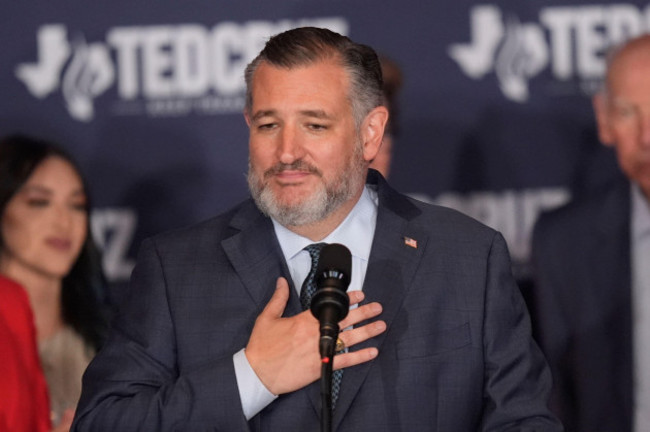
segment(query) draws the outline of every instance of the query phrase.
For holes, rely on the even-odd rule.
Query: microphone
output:
[[[320,338],[319,349],[322,357],[332,357],[339,330],[339,322],[347,316],[349,309],[349,299],[346,292],[349,285],[352,263],[351,254],[348,248],[340,244],[333,243],[325,246],[321,251],[316,273],[316,291],[312,297],[310,309],[313,315],[320,321]]]

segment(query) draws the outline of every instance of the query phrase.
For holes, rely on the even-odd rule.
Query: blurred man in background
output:
[[[541,217],[534,230],[533,255],[536,276],[534,303],[542,347],[551,366],[554,379],[552,406],[569,431],[582,432],[614,431],[621,432],[650,432],[650,34],[629,41],[610,55],[604,89],[593,100],[600,139],[604,145],[614,147],[623,176],[609,187]]]
[[[381,146],[377,154],[371,163],[370,167],[380,172],[385,179],[389,177],[394,150],[395,139],[399,133],[399,125],[400,112],[398,102],[398,95],[402,86],[403,78],[401,69],[397,63],[391,59],[385,56],[379,56],[383,78],[383,86],[384,102],[390,114],[386,126]]]

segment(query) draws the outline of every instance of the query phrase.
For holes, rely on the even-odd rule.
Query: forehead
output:
[[[633,100],[641,100],[650,101],[650,43],[646,43],[641,45],[636,45],[628,49],[621,51],[616,57],[611,65],[607,78],[607,83],[608,91],[615,97],[620,97]]]
[[[341,64],[332,59],[289,68],[271,65],[267,62],[261,62],[253,77],[252,90],[253,112],[259,110],[276,109],[280,106],[331,104],[341,104],[342,100],[348,98],[349,82],[348,74]]]
[[[79,174],[70,162],[58,156],[50,156],[43,160],[34,170],[26,182],[24,186],[36,185],[45,186],[49,188],[59,188],[80,189],[84,188]]]

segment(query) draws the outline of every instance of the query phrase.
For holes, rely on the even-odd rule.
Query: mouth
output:
[[[280,182],[286,184],[294,184],[300,182],[311,175],[321,176],[319,170],[312,166],[301,161],[291,164],[279,164],[271,168],[264,173],[264,178],[267,179],[274,178]]]
[[[303,180],[312,173],[304,171],[288,170],[284,170],[274,175],[275,178],[282,183],[290,184],[299,182]]]
[[[50,237],[45,240],[45,243],[52,248],[59,251],[66,252],[70,250],[72,246],[72,242],[68,239],[56,237]]]

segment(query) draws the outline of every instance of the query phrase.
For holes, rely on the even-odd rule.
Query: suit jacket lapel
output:
[[[369,183],[378,183],[379,208],[376,228],[368,266],[363,287],[366,298],[363,304],[376,301],[382,304],[383,310],[380,318],[386,322],[389,329],[402,304],[403,299],[408,291],[428,241],[428,235],[409,224],[409,220],[421,212],[407,198],[391,189],[383,179],[371,171],[369,175]],[[368,362],[345,370],[333,420],[334,430],[339,425],[366,377],[373,362]],[[378,347],[381,356],[383,342],[386,336],[386,332],[352,348],[356,350],[368,347]],[[413,239],[415,244],[407,240]]]
[[[251,297],[261,311],[274,292],[276,276],[283,276],[288,280],[290,287],[290,298],[284,314],[288,316],[300,312],[301,308],[285,261],[280,247],[274,232],[272,222],[259,211],[253,202],[249,201],[241,207],[234,216],[231,222],[231,226],[234,230],[234,234],[222,241],[222,246],[231,263]]]

